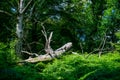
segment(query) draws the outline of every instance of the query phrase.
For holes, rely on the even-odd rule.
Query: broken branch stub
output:
[[[46,54],[47,54],[51,55],[52,58],[52,55],[50,54],[54,54],[52,53],[54,52],[50,45],[51,40],[53,33],[52,31],[50,34],[48,39],[47,33],[44,26],[43,25],[42,23],[42,28],[43,28],[42,32],[44,36],[46,41],[45,44],[45,50]]]

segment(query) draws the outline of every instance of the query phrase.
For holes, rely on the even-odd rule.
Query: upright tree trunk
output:
[[[24,1],[23,3],[24,0],[20,0],[19,3],[18,9],[19,9],[18,15],[17,20],[18,18],[18,23],[16,25],[16,32],[18,39],[18,41],[16,45],[16,53],[21,54],[22,47],[23,33],[23,14],[22,9],[23,11],[24,3],[23,5]]]
[[[16,32],[18,39],[18,41],[16,45],[16,53],[20,54],[21,55],[22,48],[23,40],[23,18],[24,14],[31,4],[33,0],[29,0],[27,4],[24,6],[25,1],[24,3],[25,0],[19,0],[18,3],[19,1],[18,10],[18,14],[17,19],[18,21],[16,25]]]

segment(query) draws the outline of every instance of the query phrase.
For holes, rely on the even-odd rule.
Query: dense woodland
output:
[[[0,80],[120,80],[120,0],[0,0]]]

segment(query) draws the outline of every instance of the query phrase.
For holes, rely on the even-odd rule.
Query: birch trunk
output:
[[[16,53],[21,54],[22,49],[22,45],[23,33],[23,12],[22,12],[24,5],[24,0],[20,0],[18,8],[19,8],[18,17],[17,16],[18,22],[16,25],[16,32],[18,39],[18,41],[16,45]]]

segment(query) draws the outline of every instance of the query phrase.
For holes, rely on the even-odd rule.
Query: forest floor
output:
[[[29,63],[27,63],[23,65],[17,65],[6,69],[1,72],[0,71],[0,76],[3,76],[0,79],[1,80],[5,79],[14,80],[120,80],[120,53],[116,52],[112,53],[110,53],[102,54],[102,55],[99,59],[98,54],[92,54],[87,58],[84,57],[88,55],[89,54],[72,54],[63,56],[58,59],[54,59],[53,61],[47,62],[41,62],[33,64]]]

